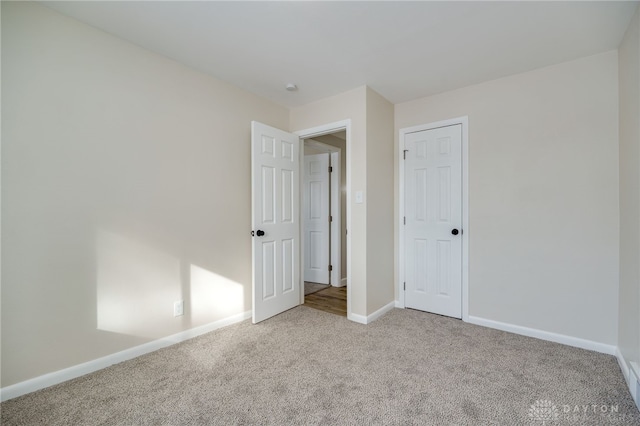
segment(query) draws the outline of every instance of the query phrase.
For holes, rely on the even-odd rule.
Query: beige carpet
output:
[[[301,424],[476,425],[571,425],[640,424],[640,415],[634,406],[614,357],[467,324],[461,321],[410,310],[394,310],[367,326],[302,306],[257,325],[243,322],[51,388],[5,402],[0,407],[3,425],[297,425]]]

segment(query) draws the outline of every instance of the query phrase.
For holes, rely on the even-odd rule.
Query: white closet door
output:
[[[404,246],[406,287],[405,294],[405,306],[452,317],[461,318],[462,314],[462,162],[461,154],[462,146],[462,125],[455,125],[407,134],[405,138],[405,213],[406,217]]]

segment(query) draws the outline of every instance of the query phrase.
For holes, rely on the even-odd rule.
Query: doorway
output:
[[[335,132],[304,139],[302,144],[303,156],[303,175],[301,189],[302,242],[303,252],[301,257],[303,262],[304,302],[309,307],[340,315],[346,316],[347,312],[347,261],[347,199],[346,183],[347,171],[346,150],[346,130]]]
[[[400,306],[468,320],[468,251],[469,243],[468,204],[468,117],[454,119],[400,130],[399,141],[399,259],[398,296]]]
[[[301,271],[303,267],[304,243],[302,228],[301,204],[304,151],[301,141],[344,131],[346,159],[344,192],[346,196],[346,251],[346,263],[346,282],[340,276],[340,283],[347,287],[330,287],[346,290],[346,308],[347,318],[355,321],[351,301],[351,235],[347,233],[351,225],[350,191],[351,185],[350,163],[351,159],[351,120],[345,120],[291,133],[255,121],[251,123],[251,202],[252,270],[252,322],[257,323],[299,305],[304,303],[304,283]]]

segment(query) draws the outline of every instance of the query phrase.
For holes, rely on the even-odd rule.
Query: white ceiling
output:
[[[44,2],[48,7],[250,91],[285,106],[297,106],[366,84],[394,103],[405,101],[613,49],[618,46],[638,2],[291,2],[143,1],[139,2]],[[287,92],[284,88],[289,81],[299,86],[298,92]]]

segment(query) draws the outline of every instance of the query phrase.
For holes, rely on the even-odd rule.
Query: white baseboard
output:
[[[640,410],[640,366],[636,363],[632,361],[629,364],[617,347],[615,355],[626,382],[629,391],[639,410]]]
[[[616,357],[624,378],[632,398],[639,410],[640,410],[640,365],[637,363],[632,361],[628,363],[620,351],[620,348],[616,348]]]
[[[622,354],[619,349],[620,348],[616,348],[615,355],[626,382],[629,387],[630,383],[629,368]]]
[[[630,367],[619,349],[617,346],[615,353],[616,358],[623,375],[629,391],[637,407],[640,411],[640,367],[636,363],[632,362]]]
[[[342,278],[337,284],[330,284],[334,287],[341,288],[341,287],[345,287],[347,284],[347,280],[346,278]]]
[[[395,300],[394,304],[395,308],[399,308],[403,309],[405,308],[404,304],[402,304],[399,300]]]
[[[395,304],[394,300],[371,314],[367,316],[367,323],[370,323],[376,320],[388,312],[395,308]]]
[[[348,314],[348,319],[355,322],[362,324],[367,324],[367,317],[362,315],[351,313],[352,314]]]
[[[348,316],[349,320],[362,324],[368,324],[374,321],[379,318],[386,313],[395,308],[395,302],[392,301],[386,305],[369,315],[365,317],[366,316],[356,314],[352,314]]]
[[[631,361],[629,371],[629,379],[628,383],[629,389],[635,402],[638,409],[640,410],[640,364]]]
[[[119,352],[61,370],[50,373],[12,385],[0,389],[0,400],[4,401],[76,378],[116,364],[195,337],[226,326],[251,318],[251,311],[247,311],[223,319],[156,340]]]
[[[616,346],[574,337],[516,325],[496,321],[473,316],[469,316],[468,321],[469,323],[509,332],[526,336],[554,342],[611,355],[616,355]]]

